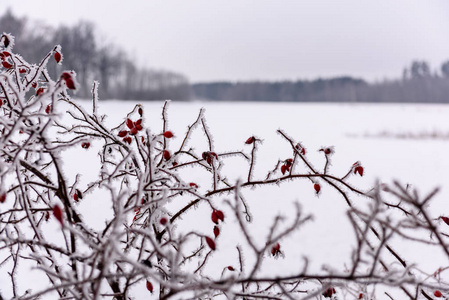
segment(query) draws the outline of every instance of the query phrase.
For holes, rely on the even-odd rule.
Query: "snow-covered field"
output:
[[[378,181],[389,183],[396,179],[417,189],[424,195],[436,187],[442,187],[431,207],[434,217],[449,213],[449,184],[446,172],[449,168],[449,106],[441,105],[375,104],[335,104],[200,102],[171,102],[168,111],[169,127],[176,135],[170,146],[173,150],[178,147],[187,128],[196,118],[200,108],[205,107],[207,123],[214,138],[215,152],[220,153],[232,150],[243,150],[249,154],[251,147],[244,144],[247,138],[253,135],[264,140],[258,153],[254,178],[264,178],[267,172],[273,168],[279,159],[284,160],[292,155],[288,144],[275,132],[279,128],[307,148],[307,156],[316,168],[322,169],[324,165],[323,155],[318,150],[324,146],[335,146],[330,173],[340,176],[344,175],[356,161],[360,161],[366,170],[364,176],[351,176],[349,183],[366,191]],[[300,203],[304,211],[314,215],[314,221],[309,223],[281,244],[285,258],[267,260],[261,274],[293,273],[301,268],[303,257],[309,257],[311,270],[320,270],[324,264],[342,271],[350,260],[350,255],[353,244],[353,232],[345,218],[346,205],[343,198],[329,186],[323,185],[321,194],[317,198],[310,181],[306,180],[261,188],[244,190],[244,194],[252,212],[254,220],[250,227],[254,237],[265,237],[272,218],[278,213],[290,219],[294,201]],[[82,183],[92,181],[98,174],[94,142],[86,157],[74,157],[66,152],[65,172],[70,176],[79,173],[83,174]],[[220,272],[223,265],[238,264],[235,248],[234,225],[230,219],[223,227],[218,247],[226,250],[227,256],[219,259],[212,259],[209,268],[214,269],[214,263],[220,264]],[[430,272],[447,263],[438,253],[420,253],[421,249],[411,249],[399,242],[395,245],[405,257],[419,257],[422,264],[420,267]],[[122,121],[136,103],[113,100],[99,102],[100,113],[107,115],[111,125]],[[164,102],[144,102],[143,106],[145,113],[145,126],[156,132],[161,131],[161,109]],[[236,156],[224,161],[223,173],[231,180],[246,179],[248,167],[246,162]],[[93,227],[102,224],[98,214],[109,209],[107,201],[97,199],[80,208],[91,219]],[[202,206],[181,220],[179,225],[188,224],[210,228],[210,219],[201,220]],[[190,172],[191,182],[199,182],[202,192],[209,188],[202,177],[204,173]],[[199,153],[206,150],[202,131],[198,130],[192,141],[203,141],[193,145]],[[148,294],[143,284],[141,290],[135,289],[139,299]],[[38,289],[42,288],[31,282],[29,288]],[[9,293],[0,287],[4,296],[8,297]],[[246,260],[251,261],[250,252]]]

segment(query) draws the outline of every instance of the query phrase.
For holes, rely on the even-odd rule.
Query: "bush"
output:
[[[445,296],[449,288],[443,276],[448,267],[443,266],[431,273],[408,260],[391,245],[395,241],[408,242],[412,247],[438,248],[449,258],[446,231],[449,218],[430,215],[428,207],[437,190],[424,197],[398,183],[391,185],[378,185],[365,192],[348,183],[351,176],[364,176],[364,167],[357,161],[343,177],[330,174],[331,159],[334,154],[332,146],[319,149],[325,160],[323,168],[314,167],[308,158],[305,148],[282,130],[278,131],[292,155],[280,159],[266,176],[255,178],[255,158],[262,139],[253,135],[241,143],[244,150],[217,153],[202,110],[183,136],[174,133],[168,129],[168,101],[162,109],[163,127],[157,131],[146,126],[143,106],[137,104],[115,127],[108,126],[98,107],[97,82],[93,86],[92,108],[87,109],[69,97],[68,92],[77,88],[76,76],[73,71],[66,71],[54,82],[49,76],[45,68],[52,59],[61,64],[62,50],[58,45],[37,65],[30,64],[12,51],[15,38],[5,33],[0,38],[2,67],[0,78],[1,97],[0,228],[1,290],[15,299],[58,298],[65,299],[132,298],[145,288],[147,294],[162,299],[204,299],[219,298],[242,299],[356,299],[393,298],[395,294],[413,299]],[[265,272],[264,267],[267,262],[279,265],[289,249],[284,247],[297,231],[312,221],[312,217],[298,205],[288,217],[276,216],[271,220],[263,220],[267,227],[265,238],[257,235],[251,226],[253,217],[243,192],[249,188],[257,190],[268,185],[289,183],[306,182],[303,186],[316,195],[329,193],[329,188],[337,192],[347,207],[346,215],[353,231],[352,239],[343,231],[343,238],[353,243],[353,251],[347,254],[345,269],[324,268],[318,271],[308,266],[313,257],[306,258],[291,271]],[[98,151],[99,167],[97,179],[89,184],[82,184],[79,176],[72,177],[65,175],[63,151],[73,153],[79,166],[88,163],[86,151]],[[247,162],[247,167],[238,169],[240,180],[232,180],[223,174],[224,162],[233,156]],[[203,130],[206,148],[199,152],[187,145],[197,129]],[[47,284],[36,290],[28,289],[30,269],[46,278]],[[201,182],[191,182],[188,174],[199,169],[203,175]],[[101,197],[105,211],[90,211],[90,218],[86,213]],[[175,137],[183,140],[176,151],[168,146]]]

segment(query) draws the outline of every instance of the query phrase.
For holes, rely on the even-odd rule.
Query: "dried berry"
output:
[[[0,203],[4,203],[6,200],[6,193],[1,193],[0,196]]]
[[[147,290],[151,292],[152,294],[153,290],[153,286],[151,282],[147,280],[146,282],[146,286]]]
[[[67,88],[74,90],[76,89],[76,87],[74,79],[72,75],[74,75],[74,73],[70,72],[64,72],[61,74],[61,78],[65,81]]]
[[[6,48],[10,45],[10,41],[8,37],[9,36],[4,35],[3,38],[4,36],[4,40],[3,44],[4,42],[4,47]]]
[[[55,61],[58,63],[60,63],[62,58],[62,56],[60,52],[56,51],[55,50],[54,57]]]
[[[336,292],[335,288],[331,287],[327,289],[326,290],[323,294],[324,298],[331,298],[333,294],[337,293]]]
[[[140,106],[138,109],[139,116],[140,115],[142,118],[143,114],[143,110]]]
[[[223,223],[224,219],[224,213],[220,210],[216,210],[215,213],[218,219],[222,221]]]
[[[359,173],[360,176],[364,176],[363,175],[364,170],[362,166],[357,166],[354,170],[354,174]]]
[[[4,68],[8,69],[12,68],[13,65],[5,61],[3,61],[2,64]]]
[[[218,217],[215,210],[214,210],[211,215],[211,220],[216,224],[218,224]]]
[[[164,137],[167,138],[172,138],[174,136],[172,132],[170,131],[165,131],[163,134]]]
[[[36,91],[36,96],[39,96],[43,94],[45,90],[43,87],[39,87]]]
[[[281,173],[284,174],[287,172],[287,167],[284,165],[282,165],[281,168]]]
[[[235,271],[234,267],[230,266],[229,266],[226,268],[230,271]]]
[[[315,183],[314,186],[314,188],[317,194],[319,193],[321,188],[319,184],[317,183]]]
[[[449,224],[449,217],[442,216],[440,217],[448,226]]]
[[[273,245],[271,249],[271,254],[274,256],[276,256],[280,254],[280,245],[281,244],[277,243]]]
[[[130,129],[134,128],[134,124],[132,120],[128,119],[126,121],[126,126]]]
[[[206,236],[205,238],[206,242],[211,250],[216,250],[216,245],[212,238]]]
[[[220,230],[218,226],[214,226],[214,229],[213,230],[215,238],[217,238],[219,236],[220,232]]]
[[[128,131],[124,130],[120,131],[119,130],[118,136],[121,137],[125,137],[128,133]]]
[[[55,205],[54,207],[53,205],[52,211],[54,216],[61,224],[62,226],[63,222],[63,216],[61,208],[57,205]]]
[[[163,157],[165,160],[169,160],[171,157],[171,155],[169,151],[168,150],[164,150],[163,153]]]
[[[256,137],[252,136],[250,137],[246,140],[245,144],[251,144],[255,142],[255,138]]]

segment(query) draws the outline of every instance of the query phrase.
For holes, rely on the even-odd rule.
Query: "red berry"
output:
[[[35,82],[33,82],[32,85],[33,88],[36,88],[37,87],[37,83]]]
[[[136,135],[138,133],[138,129],[135,127],[133,127],[130,131],[130,135]]]
[[[41,87],[37,89],[36,92],[36,96],[39,96],[44,93],[45,89],[42,87]]]
[[[216,250],[216,245],[212,238],[206,236],[205,238],[206,242],[211,250]]]
[[[321,188],[319,184],[317,183],[315,183],[314,186],[314,188],[317,194],[319,193]]]
[[[360,176],[363,176],[363,172],[364,170],[362,166],[357,166],[354,170],[354,174],[359,173]]]
[[[189,182],[189,186],[194,188],[198,188],[198,185],[195,183],[191,182],[190,184]]]
[[[76,89],[75,82],[73,78],[71,73],[69,72],[63,72],[61,76],[61,78],[65,81],[67,88],[74,90]]]
[[[230,271],[235,271],[235,269],[231,266],[229,266],[226,268]]]
[[[151,282],[147,280],[146,282],[146,286],[147,290],[151,292],[152,294],[153,290],[153,286]]]
[[[4,37],[4,47],[6,48],[10,45],[10,41],[8,37],[6,35],[2,36]]]
[[[142,119],[138,119],[135,123],[134,121],[134,126],[141,125],[142,121]]]
[[[78,195],[76,192],[73,196],[74,201],[78,202],[79,198],[78,200]]]
[[[8,69],[12,68],[13,65],[5,61],[3,61],[2,64],[4,68]]]
[[[27,72],[28,71],[24,68],[20,68],[19,70],[19,74],[20,72],[22,74]]]
[[[163,217],[162,217],[159,222],[160,222],[161,225],[166,225],[168,221],[167,218]]]
[[[167,138],[172,138],[173,137],[173,133],[170,131],[165,131],[163,134],[164,137]]]
[[[131,144],[132,140],[132,138],[128,136],[128,137],[123,138],[123,141],[129,144]]]
[[[57,50],[54,54],[54,58],[57,63],[61,63],[60,62],[62,58],[61,52],[60,54]]]
[[[211,220],[216,224],[218,224],[218,217],[215,210],[214,210],[211,215]]]
[[[171,157],[171,155],[169,151],[168,150],[164,150],[163,153],[163,157],[165,160],[169,160]]]
[[[138,125],[135,125],[135,128],[139,131],[143,129],[143,128],[140,124],[136,124]]]
[[[245,144],[251,144],[255,142],[255,138],[256,137],[252,136],[250,137],[246,140]]]
[[[363,299],[363,293],[360,293],[358,299]]]
[[[434,296],[440,298],[438,297],[442,297],[442,293],[438,290],[437,289],[434,293]]]
[[[52,209],[54,217],[61,223],[62,226],[63,223],[63,216],[61,208],[57,205],[54,205]]]
[[[0,203],[4,203],[6,200],[6,193],[1,193],[0,196]]]
[[[143,109],[140,107],[139,106],[138,111],[139,114],[142,118],[143,113]]]
[[[120,137],[125,137],[128,133],[128,131],[124,130],[123,130],[119,132],[118,135]]]
[[[449,217],[442,216],[440,217],[448,226],[449,224]]]
[[[134,128],[134,124],[133,121],[128,118],[126,121],[126,126],[130,129]]]
[[[1,53],[5,56],[3,57],[9,57],[11,54],[7,51],[3,51],[3,53]]]
[[[88,142],[83,142],[81,145],[82,148],[87,149],[90,147],[90,143]]]
[[[272,246],[271,250],[271,254],[274,256],[278,255],[280,252],[280,245],[281,244],[277,243],[276,244]]]
[[[52,111],[52,105],[50,104],[46,106],[45,112],[48,114],[50,114]]]
[[[215,212],[218,219],[222,221],[224,221],[224,213],[220,210],[216,210]]]
[[[284,165],[282,165],[281,168],[281,173],[284,174],[286,173],[287,169],[288,168]]]
[[[217,238],[219,236],[220,232],[220,230],[218,226],[214,226],[214,229],[213,230],[215,238]]]

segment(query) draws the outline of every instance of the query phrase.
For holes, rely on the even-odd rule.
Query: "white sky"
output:
[[[429,62],[433,70],[439,69],[441,62],[449,59],[449,0],[284,0],[229,0],[223,1],[201,0],[100,0],[1,0],[0,14],[10,7],[14,14],[44,21],[50,24],[73,24],[82,19],[94,22],[102,34],[118,43],[127,42],[129,52],[135,56],[138,62],[150,67],[173,70],[185,74],[192,82],[220,80],[240,80],[259,79],[263,80],[304,79],[342,75],[359,76],[369,80],[379,80],[401,76],[402,69],[415,59],[423,59]]]

